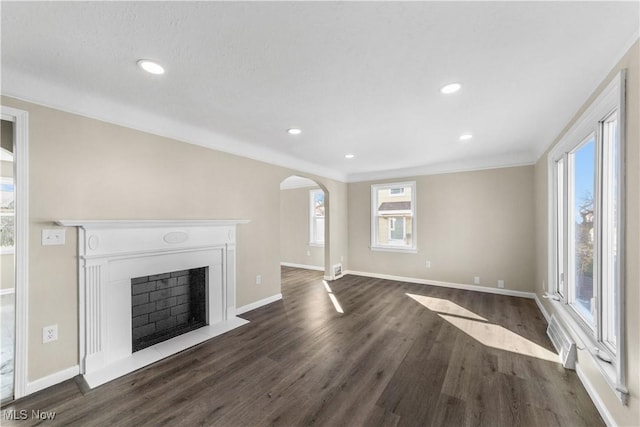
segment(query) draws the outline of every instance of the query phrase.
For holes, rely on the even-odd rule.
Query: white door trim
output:
[[[14,157],[15,195],[16,206],[15,215],[15,311],[16,315],[15,332],[14,381],[14,398],[18,399],[26,395],[27,377],[28,327],[28,243],[29,239],[28,180],[29,152],[28,145],[29,137],[28,133],[29,129],[28,112],[8,107],[1,106],[2,119],[14,122]]]

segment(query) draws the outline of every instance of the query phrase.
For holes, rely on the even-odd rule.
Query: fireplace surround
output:
[[[60,220],[59,225],[78,228],[79,275],[79,355],[81,372],[88,387],[93,388],[247,323],[235,315],[236,225],[249,222],[242,220]],[[204,326],[136,351],[133,347],[133,280],[171,276],[171,272],[177,273],[200,268],[206,268],[205,305]]]

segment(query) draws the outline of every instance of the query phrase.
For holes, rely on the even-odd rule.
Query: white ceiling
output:
[[[540,156],[638,36],[639,2],[117,2],[2,2],[2,94],[8,95],[162,135],[346,181],[533,163]],[[157,59],[168,70],[164,76],[150,76],[135,66],[139,58]],[[438,92],[442,85],[455,81],[464,84],[460,93],[446,96]],[[285,132],[290,127],[301,127],[302,135],[292,136]],[[457,138],[466,131],[475,137],[464,144]],[[355,159],[345,160],[345,153],[354,153]]]

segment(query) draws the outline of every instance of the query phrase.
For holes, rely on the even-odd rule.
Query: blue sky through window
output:
[[[587,197],[592,199],[594,194],[595,168],[595,138],[591,137],[588,142],[575,152],[574,160],[575,164],[574,173],[575,203],[574,201],[575,215],[575,220],[579,223],[583,222],[580,214],[580,208]]]

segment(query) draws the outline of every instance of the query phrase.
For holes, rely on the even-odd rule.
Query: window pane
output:
[[[414,214],[413,187],[412,183],[403,185],[395,185],[391,186],[387,185],[373,186],[373,224],[376,225],[374,246],[406,247],[413,248],[413,241],[412,218]]]
[[[315,244],[324,244],[324,219],[325,215],[324,192],[319,189],[317,190],[310,190],[310,243]]]
[[[14,220],[15,198],[15,191],[13,178],[8,178],[2,177],[0,183],[0,245],[2,249],[9,249],[14,247],[14,235],[15,225]]]
[[[571,289],[571,302],[580,314],[590,325],[594,325],[594,238],[594,205],[595,183],[595,138],[593,135],[576,151],[570,155],[572,159],[571,184],[570,192],[571,202],[571,214],[569,219],[572,224],[569,237],[571,245],[570,254],[572,258],[572,270],[569,285]]]
[[[404,230],[405,226],[404,222],[404,218],[400,217],[396,218],[390,218],[391,223],[389,241],[399,241],[404,242]]]

